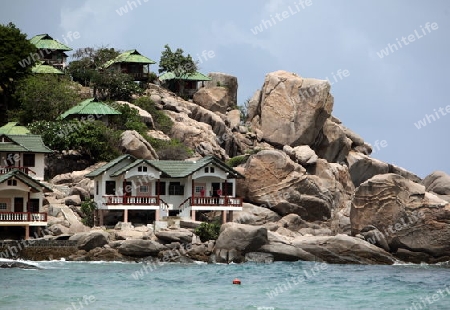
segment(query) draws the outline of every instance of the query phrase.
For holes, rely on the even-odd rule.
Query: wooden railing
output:
[[[35,175],[36,173],[32,170],[27,167],[19,167],[11,166],[8,166],[4,167],[0,167],[0,175],[9,173],[10,172],[16,169],[21,171],[26,174],[30,175],[31,174]]]
[[[238,197],[193,197],[191,200],[191,205],[194,206],[225,206],[238,207],[242,207],[242,198]]]
[[[43,212],[39,213],[31,212],[0,212],[0,222],[47,222],[47,213]]]
[[[103,196],[106,205],[146,205],[159,206],[160,204],[159,198],[156,196]]]

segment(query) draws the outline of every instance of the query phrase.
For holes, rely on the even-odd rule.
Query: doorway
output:
[[[14,200],[14,212],[24,212],[24,199],[21,197],[15,197]]]

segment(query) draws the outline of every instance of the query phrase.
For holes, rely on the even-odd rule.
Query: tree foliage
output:
[[[195,229],[194,233],[198,236],[199,236],[202,242],[205,242],[211,240],[215,240],[219,237],[221,225],[219,222],[215,222],[211,223],[203,222]]]
[[[96,49],[91,47],[87,47],[76,50],[73,55],[76,60],[72,61],[67,70],[74,80],[85,86],[94,87],[94,96],[104,100],[129,100],[132,94],[139,94],[141,90],[131,77],[127,74],[104,68],[105,63],[113,59],[119,55],[120,51],[113,48],[102,47]]]
[[[186,56],[183,55],[184,51],[180,48],[177,48],[174,53],[168,44],[166,44],[162,53],[159,64],[160,68],[158,73],[171,72],[174,74],[176,78],[180,78],[180,77],[195,73],[198,69],[197,70],[197,65],[189,54]]]
[[[30,74],[35,61],[30,55],[36,52],[36,47],[26,39],[26,34],[22,33],[12,22],[6,25],[0,24],[0,125],[8,120],[6,118],[8,108],[12,103],[12,95],[14,92],[15,85],[18,80]]]
[[[155,104],[150,98],[146,96],[142,96],[132,103],[136,105],[150,113],[152,116],[156,131],[157,130],[161,130],[163,133],[168,134],[170,133],[173,125],[173,120],[162,111],[157,109]]]
[[[115,130],[107,126],[101,121],[83,121],[74,120],[70,121],[38,121],[30,124],[28,127],[32,133],[41,135],[44,142],[47,146],[54,150],[60,151],[67,150],[76,150],[83,154],[87,155],[94,160],[99,161],[108,161],[113,159],[120,154],[119,146],[119,142],[121,131]]]
[[[39,75],[33,75],[25,78],[19,82],[15,95],[21,105],[21,113],[19,114],[20,120],[24,125],[36,120],[46,120],[50,121],[55,120],[58,116],[81,100],[80,99],[75,85],[66,78],[48,74],[41,74]]]

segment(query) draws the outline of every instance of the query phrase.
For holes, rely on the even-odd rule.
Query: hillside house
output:
[[[128,211],[151,211],[151,219],[158,220],[166,216],[178,216],[195,220],[197,211],[221,211],[223,221],[231,220],[233,211],[242,211],[242,198],[236,197],[236,179],[243,178],[243,176],[214,156],[208,156],[196,161],[152,160],[137,159],[130,155],[123,155],[86,175],[95,181],[94,198],[99,210],[100,225],[103,225],[103,217],[110,210],[123,211],[123,221],[128,222]]]
[[[136,50],[130,50],[122,53],[115,58],[107,62],[103,65],[102,69],[107,70],[115,70],[130,75],[134,81],[148,81],[150,70],[150,65],[156,63],[156,62],[142,55]]]
[[[196,72],[192,74],[185,74],[178,78],[173,72],[167,72],[159,76],[159,80],[164,87],[177,94],[191,98],[197,92],[200,87],[204,87],[204,81],[211,81],[211,78],[199,72]]]
[[[44,171],[45,165],[44,161],[46,153],[51,153],[51,150],[45,146],[40,136],[30,134],[28,130],[22,126],[17,126],[17,123],[12,122],[0,128],[0,239],[15,238],[13,239],[29,238],[30,233],[39,233],[40,229],[47,226],[47,213],[43,211],[44,191],[50,191],[52,190],[40,182],[44,179]]]
[[[37,35],[30,39],[30,43],[34,44],[38,50],[37,52],[39,59],[45,63],[45,65],[49,65],[59,70],[63,70],[67,65],[66,61],[68,56],[65,52],[73,50],[71,48],[61,43],[53,38],[47,34],[41,34]]]
[[[100,101],[96,98],[92,98],[83,101],[68,110],[59,116],[59,119],[63,119],[68,120],[77,119],[81,121],[86,120],[88,121],[99,120],[103,121],[106,124],[108,124],[110,115],[120,115],[121,113],[109,105]]]

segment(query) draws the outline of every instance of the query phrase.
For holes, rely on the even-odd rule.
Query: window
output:
[[[170,182],[169,185],[169,195],[184,195],[184,186],[179,183],[181,182]]]
[[[17,180],[8,180],[7,183],[8,186],[17,186]]]
[[[7,203],[1,202],[0,203],[0,210],[7,210]]]
[[[233,184],[231,183],[222,183],[223,195],[227,194],[225,195],[229,196],[234,196],[233,189]]]
[[[205,167],[204,169],[205,173],[209,173],[209,167]]]
[[[159,182],[159,194],[162,195],[166,195],[166,182]],[[158,195],[158,186],[156,183],[155,190],[155,195]]]
[[[195,186],[195,193],[202,193],[200,192],[204,191],[204,186]]]
[[[96,195],[99,195],[99,182],[97,181],[95,181],[96,191]]]
[[[210,167],[210,173],[215,173],[215,168],[214,167]]]
[[[106,195],[115,195],[116,190],[116,182],[114,181],[106,181],[105,184],[105,191]]]
[[[139,192],[142,193],[148,193],[149,191],[149,186],[147,185],[141,185],[143,186],[139,186]]]
[[[138,167],[138,172],[147,172],[147,167],[145,166],[142,166]]]
[[[24,154],[23,157],[23,163],[24,167],[35,167],[35,154]]]

